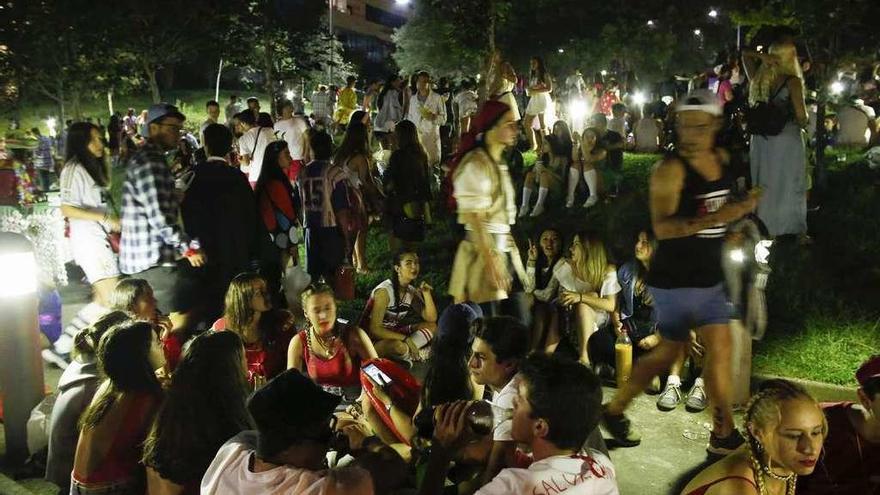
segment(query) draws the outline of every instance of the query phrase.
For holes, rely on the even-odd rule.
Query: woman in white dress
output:
[[[538,149],[542,146],[543,136],[546,132],[545,113],[549,111],[553,104],[550,94],[553,88],[552,79],[546,71],[543,60],[539,57],[533,57],[530,61],[530,73],[528,83],[529,102],[525,112],[525,117],[523,121],[523,126],[530,143],[532,149]],[[539,121],[538,136],[532,127],[535,116]]]
[[[80,122],[72,124],[69,130],[66,151],[66,161],[60,175],[61,191],[61,212],[70,224],[70,245],[75,262],[82,268],[93,290],[95,303],[106,308],[119,276],[117,257],[111,246],[108,235],[120,231],[119,220],[108,206],[108,171],[106,165],[104,143],[99,129],[91,123]]]

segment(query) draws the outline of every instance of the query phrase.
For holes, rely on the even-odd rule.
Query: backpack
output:
[[[770,136],[775,136],[781,133],[790,118],[790,111],[787,104],[781,105],[773,101],[775,98],[787,84],[788,76],[783,83],[766,102],[759,102],[754,106],[747,109],[746,114],[746,123],[748,132],[753,135]]]

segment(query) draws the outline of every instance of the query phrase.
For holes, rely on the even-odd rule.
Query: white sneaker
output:
[[[517,215],[518,218],[523,218],[527,216],[529,212],[527,211],[529,210],[528,205],[522,205],[519,210],[518,214]]]
[[[544,213],[544,206],[542,205],[536,205],[534,209],[532,211],[530,215],[530,217],[536,217]]]
[[[586,201],[583,205],[583,208],[589,208],[595,205],[598,201],[598,197],[593,195],[591,195]]]
[[[53,348],[48,348],[41,351],[41,355],[44,361],[48,363],[52,364],[63,370],[69,366],[69,355],[63,355],[57,352]]]

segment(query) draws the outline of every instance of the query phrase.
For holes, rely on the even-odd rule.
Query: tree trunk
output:
[[[83,115],[82,116],[81,93],[77,90],[72,90],[71,93],[70,99],[74,116],[77,120],[82,119]]]
[[[112,88],[107,91],[107,98],[109,115],[113,115],[114,111],[113,100],[113,90]]]
[[[267,41],[265,45],[263,61],[264,65],[264,83],[265,91],[268,93],[270,102],[270,108],[274,110],[274,104],[277,94],[277,86],[274,62],[274,52],[271,48],[271,43]]]
[[[156,76],[156,68],[151,64],[147,62],[143,62],[143,68],[144,72],[147,77],[149,86],[151,93],[152,102],[157,103],[161,102],[161,96]]]

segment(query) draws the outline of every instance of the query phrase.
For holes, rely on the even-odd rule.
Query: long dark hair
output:
[[[563,120],[558,120],[553,126],[553,132],[547,137],[552,153],[557,156],[562,156],[569,160],[572,158],[573,142],[570,130],[568,124]],[[557,136],[556,133],[557,126],[563,130],[561,137]]]
[[[470,400],[474,394],[468,367],[471,340],[470,327],[471,322],[463,305],[455,305],[447,308],[439,321],[438,331],[432,343],[431,356],[422,391],[422,410],[431,410],[431,406],[458,400]]]
[[[393,298],[396,304],[400,304],[400,290],[401,288],[398,273],[392,269],[392,275],[390,278],[392,284]],[[400,267],[404,256],[407,254],[414,254],[418,259],[418,255],[416,251],[411,249],[403,249],[398,251],[394,256],[392,264],[392,267]]]
[[[367,127],[360,122],[351,122],[347,127],[342,141],[334,157],[334,163],[339,166],[343,166],[352,158],[359,155],[364,155],[368,160],[370,156]]]
[[[100,128],[92,123],[84,122],[76,122],[69,127],[67,137],[65,162],[67,163],[74,160],[84,167],[88,174],[99,186],[104,187],[108,185],[108,173],[103,158],[95,158],[87,148],[91,140],[91,133],[93,129],[100,132]]]
[[[73,357],[82,362],[93,360],[97,350],[100,341],[104,334],[111,328],[132,319],[132,314],[126,311],[118,310],[113,310],[99,317],[91,326],[84,328],[77,333],[74,338],[74,344],[72,352]]]
[[[289,195],[293,194],[294,190],[287,175],[278,163],[278,159],[283,150],[288,148],[288,143],[284,140],[279,140],[269,143],[265,148],[262,165],[255,189],[257,197],[264,192],[268,184],[273,181],[277,181],[283,184]]]
[[[546,83],[546,71],[543,59],[539,55],[531,58],[537,62],[537,69],[530,69],[530,77],[534,76],[539,82]]]
[[[251,428],[251,421],[245,403],[249,391],[243,361],[243,344],[241,338],[233,332],[208,332],[194,338],[189,344],[174,374],[164,402],[160,408],[144,445],[143,463],[156,470],[162,477],[179,484],[187,484],[202,477],[222,444],[241,431]]]
[[[110,297],[110,309],[133,313],[138,299],[145,295],[148,290],[152,290],[151,286],[146,280],[138,278],[127,278],[118,282]]]
[[[96,354],[100,375],[106,379],[99,392],[82,416],[79,424],[82,429],[96,427],[117,401],[119,394],[126,393],[146,392],[157,395],[161,394],[161,387],[149,358],[153,339],[157,338],[152,324],[144,321],[130,321],[111,328],[100,340]]]
[[[540,279],[544,269],[548,268],[552,269],[556,263],[562,256],[562,246],[563,236],[559,229],[552,227],[541,229],[538,239],[538,255],[535,266],[536,279]],[[546,232],[555,232],[559,238],[560,248],[559,252],[554,259],[548,259],[544,253],[540,246],[540,240]]]
[[[393,83],[401,77],[395,74],[388,77],[383,85],[381,90],[377,98],[377,108],[381,109],[384,104],[384,100],[389,90],[394,89]],[[402,95],[398,95],[399,101],[401,96]]]
[[[419,137],[415,124],[409,120],[402,120],[395,125],[395,135],[397,139],[397,151],[404,152],[424,159],[424,162],[427,163],[428,157]]]

